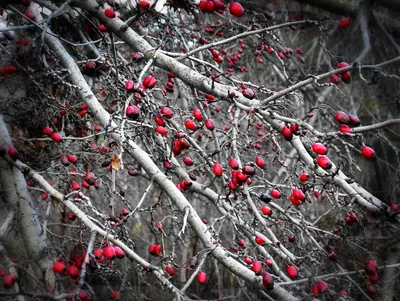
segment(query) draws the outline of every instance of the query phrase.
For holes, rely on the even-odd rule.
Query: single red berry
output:
[[[298,271],[295,266],[289,265],[287,268],[287,272],[288,276],[292,279],[296,279],[298,276]]]
[[[112,9],[108,8],[104,10],[105,15],[109,18],[115,18],[115,16],[116,16],[114,11]]]
[[[125,86],[126,90],[131,91],[129,90],[134,90],[135,87],[134,82],[133,80],[128,80],[125,84]]]
[[[293,135],[292,131],[290,127],[285,126],[283,127],[281,132],[284,138],[288,141],[292,140],[293,136]]]
[[[71,154],[67,156],[69,162],[73,164],[77,163],[78,159],[75,155],[74,155]]]
[[[162,107],[161,109],[161,113],[163,117],[167,119],[171,119],[173,115],[173,111],[168,107]]]
[[[265,206],[261,208],[262,213],[265,215],[271,215],[272,213],[272,209],[270,207],[266,206]]]
[[[203,117],[201,112],[200,109],[196,108],[193,111],[193,115],[196,120],[200,122],[201,120],[202,122]]]
[[[231,2],[229,6],[229,10],[232,15],[239,18],[240,17],[243,15],[244,11],[243,7],[237,2]]]
[[[324,155],[322,155],[317,158],[317,163],[321,168],[326,169],[330,169],[332,166],[332,164],[328,157]]]
[[[205,125],[208,130],[213,131],[215,127],[214,123],[212,119],[208,119],[205,121]]]
[[[44,135],[51,136],[53,133],[53,129],[49,127],[44,127],[42,130],[42,131]]]
[[[337,111],[334,118],[335,118],[336,121],[340,124],[348,124],[350,123],[350,119],[348,115],[345,112],[341,111]]]
[[[111,260],[115,258],[116,256],[115,250],[114,247],[109,245],[110,246],[106,246],[103,250],[103,255],[109,259]]]
[[[262,270],[262,265],[260,261],[254,261],[253,266],[252,264],[252,269],[254,273],[258,275],[259,274],[261,274]]]
[[[71,185],[72,189],[76,191],[80,189],[80,187],[78,183],[74,181]]]
[[[99,259],[100,258],[103,256],[103,249],[99,248],[98,248],[94,250],[94,253],[95,257]]]
[[[289,199],[293,205],[298,206],[302,205],[301,204],[301,200],[297,198],[292,194],[291,194]]]
[[[51,137],[52,140],[58,143],[62,141],[62,137],[58,132],[57,134],[56,132],[52,134]]]
[[[116,257],[121,259],[125,257],[126,256],[124,252],[120,247],[116,246],[112,247],[114,248],[115,255]]]
[[[67,269],[67,271],[68,275],[72,278],[78,278],[79,276],[79,272],[78,268],[74,265],[70,265]]]
[[[42,200],[47,200],[48,198],[48,193],[46,192],[42,192],[41,196]]]
[[[271,197],[276,198],[274,199],[279,199],[281,195],[281,193],[276,189],[272,189],[270,193]]]
[[[119,292],[117,291],[113,291],[110,296],[111,299],[117,299],[119,296]]]
[[[312,146],[312,150],[317,154],[321,155],[325,155],[327,152],[327,148],[321,143],[313,143]]]
[[[197,125],[191,120],[189,119],[185,121],[185,127],[190,130],[192,131],[196,131],[197,129]]]
[[[3,280],[3,284],[4,288],[8,288],[9,289],[13,287],[15,283],[16,279],[16,277],[14,275],[10,274],[5,276],[4,276]]]
[[[375,152],[372,148],[365,146],[366,147],[362,147],[361,152],[362,156],[367,159],[371,159],[375,157]]]
[[[301,182],[307,182],[309,178],[309,175],[307,173],[304,173],[300,174],[299,178]]]
[[[305,199],[305,195],[302,190],[298,189],[293,189],[292,191],[292,195],[297,199],[303,201]]]
[[[221,176],[222,176],[223,172],[222,166],[218,163],[214,163],[213,167],[213,171],[214,175],[218,177]]]
[[[66,268],[66,264],[61,260],[58,261],[53,264],[53,271],[56,273],[60,274],[64,273],[64,272]]]
[[[193,161],[190,157],[184,157],[183,160],[184,164],[188,166],[192,166],[194,162]]]
[[[266,167],[266,163],[264,159],[258,156],[256,156],[256,160],[255,161],[257,165],[259,168],[264,169]]]
[[[343,29],[345,29],[349,27],[351,23],[350,20],[351,19],[347,17],[343,17],[340,21],[339,23],[339,27]]]
[[[263,285],[266,289],[271,290],[273,289],[274,281],[273,277],[270,273],[266,272],[265,272],[262,277],[262,281]]]
[[[347,125],[343,124],[339,126],[339,131],[342,133],[351,133],[353,132],[352,128]]]
[[[157,126],[156,129],[157,132],[161,135],[166,135],[167,133],[167,129],[165,127],[161,126]]]
[[[205,284],[207,281],[207,276],[204,272],[200,271],[197,276],[197,279],[200,284]]]
[[[256,236],[255,241],[258,245],[262,245],[265,244],[265,240],[260,236]]]
[[[146,9],[150,8],[150,2],[148,1],[143,0],[139,2],[139,6],[142,8]]]
[[[171,265],[167,265],[165,268],[166,272],[171,276],[174,275],[174,269]]]
[[[126,109],[126,115],[129,119],[134,120],[135,120],[139,117],[140,111],[138,107],[134,105],[129,105]]]
[[[149,75],[145,77],[143,81],[143,84],[146,88],[151,89],[155,87],[153,86],[155,86],[157,82],[156,78],[152,77],[154,76]]]

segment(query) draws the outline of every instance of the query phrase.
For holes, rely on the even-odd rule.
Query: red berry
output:
[[[133,80],[128,80],[125,85],[126,90],[131,91],[129,90],[134,90],[135,87],[134,82]]]
[[[293,205],[297,206],[301,205],[301,200],[296,198],[293,194],[291,194],[289,199]]]
[[[205,121],[205,125],[208,130],[213,131],[215,127],[214,124],[213,120],[212,119],[208,119]]]
[[[167,129],[165,127],[161,126],[157,126],[156,129],[157,132],[162,135],[166,135],[167,133]]]
[[[157,82],[156,78],[152,77],[154,76],[149,75],[145,77],[143,81],[143,84],[146,88],[151,89],[155,86]]]
[[[42,130],[42,131],[44,135],[51,136],[53,133],[53,129],[49,127],[44,127]]]
[[[239,167],[239,162],[234,158],[230,158],[229,161],[229,165],[233,170],[237,170]]]
[[[242,170],[244,174],[251,176],[255,174],[255,172],[256,172],[254,167],[249,165],[247,165],[243,167]]]
[[[110,246],[106,246],[103,251],[103,255],[109,259],[113,260],[116,256],[115,250],[114,247],[109,245]]]
[[[303,201],[305,199],[305,195],[302,190],[298,189],[293,189],[292,191],[292,195],[297,199]]]
[[[237,2],[231,2],[229,6],[229,10],[232,15],[239,18],[240,17],[243,15],[244,11],[243,7]]]
[[[272,189],[270,193],[271,197],[276,198],[276,199],[280,198],[281,194],[278,190],[274,189]]]
[[[139,6],[142,8],[146,9],[150,8],[150,2],[148,1],[143,0],[139,2]]]
[[[188,166],[192,166],[193,164],[193,160],[189,157],[184,157],[183,160],[184,164]]]
[[[190,130],[195,131],[197,130],[197,126],[196,125],[192,120],[189,119],[185,121],[185,127]]]
[[[255,241],[258,245],[262,245],[265,244],[265,240],[260,236],[256,236]]]
[[[222,166],[218,163],[214,163],[213,168],[214,175],[218,177],[221,176],[222,176],[223,172]]]
[[[345,29],[349,27],[351,23],[350,20],[351,19],[347,17],[343,17],[340,21],[339,23],[339,27]]]
[[[260,274],[262,271],[262,265],[260,261],[255,261],[252,266],[252,269],[255,274]]]
[[[307,182],[309,178],[309,175],[307,173],[304,173],[300,174],[299,178],[301,182]]]
[[[10,274],[5,276],[4,275],[3,282],[3,286],[6,288],[12,288],[14,286],[16,279],[16,277],[14,275]]]
[[[335,118],[336,121],[340,124],[348,124],[350,123],[350,119],[348,115],[345,112],[341,111],[337,111],[334,118]]]
[[[67,269],[67,271],[68,275],[72,278],[78,278],[79,276],[79,272],[78,268],[74,265],[70,265]]]
[[[292,140],[293,136],[293,135],[292,131],[290,127],[285,126],[283,127],[281,132],[284,138],[288,141]]]
[[[125,257],[126,256],[124,252],[120,247],[116,246],[112,247],[114,248],[115,255],[117,258],[121,258],[120,259]]]
[[[41,196],[42,200],[47,200],[48,196],[48,193],[46,192],[42,192]]]
[[[69,162],[73,164],[77,163],[78,160],[76,156],[71,154],[67,156]]]
[[[13,160],[17,160],[18,158],[18,151],[15,149],[17,148],[11,147],[8,150],[8,154]]]
[[[262,282],[264,287],[269,290],[273,289],[274,281],[273,277],[270,273],[266,272],[265,272],[262,277]]]
[[[317,163],[321,168],[326,169],[330,169],[332,166],[332,164],[328,157],[324,155],[322,155],[318,157],[317,162]]]
[[[104,12],[105,14],[108,18],[115,18],[115,13],[112,9],[108,8],[107,10],[106,8]]]
[[[375,157],[375,151],[371,148],[366,146],[361,149],[362,156],[367,159],[371,159]]]
[[[291,265],[290,264],[287,268],[287,272],[288,276],[292,279],[296,279],[298,276],[298,272],[296,268],[297,267],[295,267]]]
[[[337,85],[340,83],[341,79],[337,74],[332,74],[334,75],[331,75],[329,79],[332,84]]]
[[[174,275],[174,269],[171,265],[167,265],[165,268],[166,272],[171,276]]]
[[[61,260],[58,261],[53,264],[53,271],[56,273],[60,274],[64,273],[64,272],[66,268],[66,264]]]
[[[173,115],[173,111],[168,107],[162,107],[161,110],[161,114],[162,114],[164,118],[169,119],[171,119]]]
[[[271,215],[272,213],[272,209],[270,207],[266,206],[265,206],[261,208],[262,213],[265,215]]]
[[[268,267],[271,267],[273,264],[272,260],[268,259],[267,260],[266,258],[265,263]]]
[[[312,146],[312,150],[317,154],[321,155],[325,155],[327,152],[327,148],[321,143],[313,143]]]
[[[101,258],[103,255],[103,249],[99,248],[98,248],[94,250],[94,254],[96,258]]]
[[[266,167],[266,163],[264,159],[258,156],[256,156],[256,160],[255,161],[257,165],[259,168],[264,169]]]
[[[117,291],[113,291],[110,296],[111,299],[115,299],[119,297],[119,292]]]
[[[139,116],[140,111],[138,107],[134,105],[129,105],[126,109],[126,115],[129,119],[134,120],[136,120]]]
[[[51,135],[51,139],[56,142],[58,143],[62,141],[62,136],[58,133],[54,133]]]
[[[202,122],[203,117],[201,112],[200,109],[196,108],[193,111],[193,115],[196,120],[200,122],[201,120]]]
[[[347,125],[343,125],[345,124],[339,126],[339,131],[342,133],[351,133],[353,132],[352,128],[351,128]]]
[[[197,275],[197,279],[200,284],[205,284],[207,280],[207,276],[204,272],[200,271]]]
[[[72,189],[76,191],[80,189],[80,187],[78,183],[76,182],[72,182],[71,187],[72,185]]]
[[[97,26],[97,29],[101,32],[106,32],[107,30],[108,29],[104,26],[106,25],[100,24]]]

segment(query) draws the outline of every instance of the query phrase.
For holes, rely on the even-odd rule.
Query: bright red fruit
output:
[[[58,143],[62,141],[62,136],[58,133],[54,133],[51,135],[51,139],[56,142],[58,142]]]
[[[243,7],[237,2],[231,2],[229,6],[229,10],[232,15],[236,17],[241,17],[243,15],[244,11]]]
[[[258,156],[256,156],[256,160],[255,161],[257,165],[259,168],[264,169],[266,167],[266,163],[264,159]]]
[[[150,2],[148,1],[143,0],[139,2],[139,6],[142,8],[146,8],[144,9],[150,8]]]
[[[128,80],[125,85],[126,90],[134,90],[134,81],[132,80]]]
[[[305,173],[301,173],[303,174],[300,174],[299,178],[301,182],[305,182],[308,181],[309,177],[309,175]]]
[[[156,78],[152,77],[154,76],[149,75],[145,77],[143,81],[143,84],[146,88],[151,89],[155,86],[157,82]]]
[[[340,83],[341,79],[337,74],[332,74],[334,75],[331,75],[329,79],[332,84],[338,85]]]
[[[296,279],[298,276],[298,272],[296,268],[297,267],[295,267],[291,265],[290,264],[287,268],[287,272],[288,276],[292,279]]]
[[[348,115],[345,112],[341,111],[337,111],[334,118],[335,118],[336,121],[340,124],[348,124],[350,123],[350,119]]]
[[[321,143],[313,143],[312,146],[312,150],[317,154],[321,155],[325,155],[327,152],[327,148]]]
[[[193,160],[189,157],[184,157],[183,160],[184,164],[188,166],[192,166],[193,164]]]
[[[105,14],[108,18],[115,18],[115,13],[112,9],[108,8],[107,10],[106,8],[104,12]]]
[[[292,195],[297,199],[303,201],[305,198],[305,194],[299,189],[293,189],[292,191]]]
[[[121,259],[125,257],[125,253],[124,252],[120,247],[116,246],[112,247],[114,248],[115,255],[116,257]]]
[[[98,248],[93,251],[95,252],[93,252],[96,258],[101,258],[103,255],[103,249],[99,248]]]
[[[167,133],[167,129],[165,127],[161,126],[157,126],[156,129],[157,132],[162,135],[166,135]]]
[[[14,286],[16,279],[16,277],[14,275],[10,274],[5,276],[4,275],[3,282],[3,286],[6,288],[12,288]]]
[[[80,187],[78,183],[76,182],[72,182],[71,186],[73,190],[77,191],[78,189],[79,191]]]
[[[218,163],[214,163],[213,168],[213,172],[217,177],[222,176],[223,171],[222,166]]]
[[[229,161],[229,165],[233,170],[237,170],[239,167],[239,162],[234,158],[230,158]]]
[[[213,131],[215,127],[214,123],[212,119],[208,119],[205,121],[205,125],[208,130]]]
[[[174,275],[174,269],[171,265],[167,265],[165,268],[166,272],[171,276]]]
[[[113,260],[116,256],[115,250],[113,246],[106,246],[103,250],[103,255],[109,259]]]
[[[272,189],[270,193],[271,197],[276,198],[276,199],[280,198],[281,194],[277,189]]]
[[[291,203],[296,206],[302,205],[301,204],[301,200],[296,198],[293,194],[291,194],[289,200],[290,198]]]
[[[375,157],[375,151],[371,148],[366,146],[361,149],[362,156],[367,159],[371,159]]]
[[[164,118],[169,119],[171,119],[173,115],[173,111],[168,107],[162,107],[161,110],[161,114],[162,114]]]
[[[339,127],[339,131],[342,133],[351,133],[353,132],[352,128],[347,125],[340,125]]]
[[[258,245],[262,245],[265,244],[265,240],[260,236],[256,236],[255,241]]]
[[[135,120],[139,117],[140,111],[138,107],[134,105],[129,105],[126,109],[126,115],[129,119],[134,120]]]
[[[197,279],[200,284],[205,284],[207,280],[207,276],[204,272],[200,271],[197,276]]]
[[[272,211],[270,207],[266,206],[265,206],[261,208],[262,213],[265,215],[271,215],[272,213]]]
[[[255,261],[252,266],[252,269],[255,274],[260,274],[262,271],[262,265],[260,261]]]
[[[119,296],[119,292],[117,291],[113,291],[110,296],[111,299],[117,299]]]
[[[343,17],[340,21],[339,23],[339,27],[345,29],[349,27],[351,23],[350,20],[351,19],[347,17]]]
[[[64,273],[64,272],[66,268],[66,264],[62,261],[60,260],[56,262],[53,265],[53,271],[56,273],[60,274]]]
[[[18,158],[18,151],[15,149],[17,148],[11,147],[8,150],[8,154],[13,160],[17,160]]]
[[[46,136],[51,136],[53,133],[53,129],[49,127],[44,127],[42,130],[43,134],[48,135]]]
[[[77,267],[73,265],[70,265],[67,269],[67,271],[68,275],[72,278],[78,278],[79,276],[79,271]]]
[[[292,140],[293,136],[293,135],[292,131],[290,127],[285,126],[283,127],[281,132],[284,138],[288,141]]]
[[[197,130],[197,126],[196,125],[192,120],[189,119],[185,121],[185,127],[190,130],[195,131]]]
[[[72,162],[70,163],[75,164],[78,160],[76,156],[71,154],[67,156],[69,162]]]
[[[200,122],[201,120],[202,122],[203,117],[201,112],[200,109],[196,108],[193,111],[193,115],[196,120]]]
[[[322,155],[318,157],[317,162],[317,163],[321,168],[326,169],[330,169],[332,166],[332,164],[328,157],[324,155]]]
[[[274,282],[273,276],[269,273],[267,272],[265,272],[262,277],[262,281],[263,285],[266,289],[271,290],[273,288]]]

